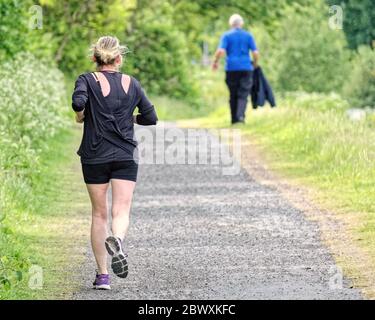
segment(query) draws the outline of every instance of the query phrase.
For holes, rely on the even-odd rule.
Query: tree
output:
[[[346,42],[344,34],[341,30],[333,30],[329,28],[327,21],[327,11],[323,1],[318,1],[314,4],[307,7],[296,5],[288,7],[278,29],[270,40],[272,44],[271,49],[266,58],[268,67],[275,76],[275,82],[281,90],[290,91],[303,90],[309,92],[324,92],[337,91],[341,90],[343,83],[347,77],[349,66],[350,53],[346,49]]]
[[[122,0],[93,1],[91,0],[72,0],[68,1],[48,0],[40,0],[40,4],[42,4],[44,9],[44,28],[47,34],[49,34],[53,49],[54,59],[62,70],[69,74],[85,71],[91,68],[92,64],[88,58],[89,48],[90,44],[100,36],[107,34],[117,35],[120,38],[124,34],[131,7],[134,6],[134,1]]]
[[[24,36],[28,33],[27,22],[27,16],[26,12],[27,5],[23,4],[23,5],[15,1],[4,0],[0,0],[0,13],[1,17],[0,28],[0,61],[11,58],[18,52],[26,50],[27,44],[27,36]]]
[[[133,14],[130,25],[127,32],[125,42],[129,48],[130,53],[125,61],[125,68],[141,80],[142,84],[150,91],[155,94],[165,94],[177,98],[183,98],[192,102],[196,99],[197,95],[196,87],[192,78],[192,74],[190,65],[191,59],[188,48],[187,36],[179,30],[179,25],[175,23],[174,19],[175,15],[175,9],[172,5],[165,1],[156,1],[151,3],[144,1],[138,1],[137,7]]]
[[[356,49],[362,44],[369,45],[375,47],[374,43],[375,39],[375,7],[374,0],[342,0],[341,4],[344,10],[344,15],[343,26],[349,45],[351,49]],[[337,1],[333,0],[327,0],[328,4],[333,5],[337,4]]]
[[[358,48],[358,52],[353,59],[350,74],[343,90],[345,96],[351,103],[353,107],[371,107],[375,108],[375,50],[363,45]]]

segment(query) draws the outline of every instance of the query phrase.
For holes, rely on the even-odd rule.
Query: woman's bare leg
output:
[[[89,193],[92,205],[92,213],[91,236],[91,240],[93,252],[97,263],[98,269],[98,274],[108,274],[107,265],[107,251],[105,247],[105,239],[107,238],[108,234],[107,226],[108,222],[107,217],[108,216],[107,209],[107,192],[109,184],[108,183],[104,184],[87,184],[87,188]]]
[[[115,237],[118,237],[123,240],[127,232],[129,225],[129,218],[132,199],[134,190],[136,183],[128,180],[113,179],[111,180],[112,188],[112,232]]]

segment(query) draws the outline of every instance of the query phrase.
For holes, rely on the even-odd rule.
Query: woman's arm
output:
[[[138,106],[139,114],[135,115],[133,119],[134,123],[141,125],[147,126],[148,125],[156,125],[156,124],[158,120],[156,112],[154,107],[152,103],[150,102],[139,83],[137,83],[137,87],[138,93],[140,96],[139,102],[137,106]]]
[[[85,108],[88,98],[87,85],[86,81],[83,76],[79,76],[75,84],[74,93],[73,91],[72,100],[72,107],[75,112],[76,112],[76,116],[75,118],[77,123],[83,123],[84,121],[84,112]]]

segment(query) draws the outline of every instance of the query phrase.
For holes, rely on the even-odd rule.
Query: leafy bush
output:
[[[26,18],[26,14],[22,7],[15,1],[4,0],[0,0],[0,13],[1,17],[0,32],[0,60],[2,61],[20,51],[25,50],[26,46],[26,37],[20,35],[27,33]]]
[[[175,25],[173,19],[173,8],[167,2],[162,5],[155,8],[146,8],[139,12],[136,20],[140,27],[134,26],[134,29],[125,41],[131,52],[128,57],[125,67],[128,71],[138,77],[144,86],[153,94],[158,94],[169,95],[170,97],[183,99],[191,102],[195,101],[198,95],[198,86],[194,81],[188,53],[188,47],[185,35],[178,30]],[[160,16],[156,20],[155,16]]]
[[[0,103],[0,136],[3,140],[1,144],[6,149],[4,162],[2,164],[5,169],[20,169],[29,167],[36,159],[38,148],[42,145],[45,138],[54,134],[56,129],[64,125],[63,116],[64,110],[62,106],[65,102],[65,88],[63,74],[56,69],[51,69],[50,66],[39,62],[33,57],[25,53],[21,53],[16,56],[12,62],[3,64],[0,70],[0,93],[2,100]]]
[[[369,47],[363,46],[359,48],[352,62],[351,72],[350,73],[343,90],[344,96],[349,100],[353,107],[375,107],[375,51]]]
[[[341,30],[331,30],[328,25],[328,14],[327,7],[323,5],[321,0],[313,4],[306,6],[292,5],[287,8],[278,28],[272,35],[258,36],[261,53],[263,47],[267,51],[262,54],[262,61],[270,75],[270,79],[278,89],[286,91],[327,92],[341,90],[343,84],[347,77],[350,56],[346,46],[345,36]]]
[[[12,58],[19,52],[30,52],[38,58],[48,59],[52,60],[53,52],[52,43],[53,43],[51,35],[40,29],[34,28],[30,28],[29,24],[35,24],[35,8],[33,8],[37,3],[31,0],[12,0],[0,0],[0,14],[1,18],[0,29],[0,61],[2,62]]]
[[[371,45],[375,38],[375,30],[374,23],[375,19],[374,0],[339,0],[341,1],[333,0],[326,0],[329,5],[335,5],[340,4],[344,8],[345,12],[345,17],[343,21],[343,26],[349,45],[351,49],[356,49],[362,45]]]
[[[124,33],[128,23],[128,17],[134,6],[134,1],[115,0],[97,1],[92,1],[72,0],[68,1],[48,0],[38,0],[43,6],[44,20],[43,33],[49,40],[53,53],[54,58],[61,70],[70,77],[75,77],[80,73],[92,69],[93,65],[89,58],[89,46],[101,36],[108,34],[112,34],[121,37]]]
[[[337,112],[342,114],[345,110],[349,108],[348,102],[339,95],[335,93],[327,94],[315,93],[295,92],[291,92],[285,94],[282,99],[283,106],[292,108],[292,107],[300,109],[301,108],[319,112],[330,111]]]
[[[32,178],[39,170],[38,155],[49,147],[43,142],[55,134],[57,129],[66,125],[64,114],[65,96],[65,87],[62,73],[55,68],[40,62],[27,53],[18,54],[11,62],[2,65],[0,69],[0,94],[2,98],[0,102],[0,298],[3,290],[9,290],[16,285],[22,278],[23,273],[33,260],[24,253],[22,242],[22,233],[20,229],[23,222],[30,223],[31,215],[35,204],[32,200]]]

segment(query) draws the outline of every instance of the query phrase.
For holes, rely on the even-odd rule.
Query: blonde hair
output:
[[[114,65],[116,58],[120,55],[124,55],[129,52],[126,46],[121,45],[117,37],[111,36],[104,36],[99,38],[97,42],[91,46],[91,50],[92,54],[95,58],[96,62],[98,66],[107,65]]]

